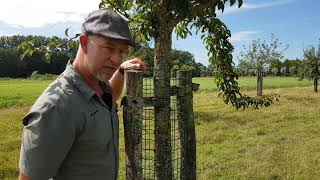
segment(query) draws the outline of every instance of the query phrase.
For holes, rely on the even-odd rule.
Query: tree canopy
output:
[[[172,36],[174,30],[178,38],[185,38],[189,35],[192,35],[191,29],[195,29],[196,33],[202,32],[201,38],[205,44],[206,49],[208,50],[209,61],[214,69],[214,74],[219,91],[219,95],[223,97],[225,103],[230,103],[237,108],[245,108],[251,105],[257,106],[270,105],[270,97],[261,97],[258,102],[255,99],[241,94],[237,80],[238,76],[234,70],[233,66],[232,55],[233,47],[229,40],[231,33],[224,23],[216,17],[216,12],[219,11],[223,12],[228,2],[230,6],[237,4],[241,8],[243,1],[241,0],[151,0],[102,0],[99,6],[101,8],[110,8],[115,10],[127,18],[134,36],[138,42],[146,43],[151,39],[155,41],[155,55],[154,60],[155,76],[166,76],[167,72],[166,69],[172,68],[171,54]],[[168,78],[166,78],[165,82],[168,82]],[[163,69],[158,72],[157,69]]]
[[[306,78],[314,80],[314,91],[317,92],[318,92],[318,87],[317,89],[318,84],[318,80],[320,76],[320,38],[319,41],[318,47],[312,46],[307,47],[304,51],[304,55],[303,64],[300,76],[301,79]]]

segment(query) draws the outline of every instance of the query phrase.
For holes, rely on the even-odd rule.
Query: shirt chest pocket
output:
[[[91,145],[89,146],[94,147],[98,148],[101,147],[105,147],[107,144],[112,143],[113,133],[113,129],[111,120],[111,116],[110,112],[106,109],[98,109],[92,113],[90,113],[86,121],[84,132],[82,133],[81,140],[84,144]]]

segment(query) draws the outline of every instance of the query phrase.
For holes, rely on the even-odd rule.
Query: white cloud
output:
[[[277,1],[273,1],[264,3],[248,3],[244,2],[240,9],[239,7],[238,9],[237,5],[235,5],[231,7],[227,7],[225,8],[223,13],[222,14],[220,10],[217,14],[222,15],[224,15],[234,13],[245,10],[254,9],[265,8],[277,6],[282,5],[288,4],[293,2],[295,0],[275,0]]]
[[[258,31],[242,31],[232,34],[231,38],[229,40],[232,42],[246,41],[251,40],[252,35],[254,35],[260,32]]]
[[[34,27],[41,27],[47,24],[61,23],[66,22],[81,22],[88,13],[93,10],[98,9],[98,7],[100,0],[26,0],[10,0],[8,1],[2,1],[0,8],[0,21],[13,26]]]

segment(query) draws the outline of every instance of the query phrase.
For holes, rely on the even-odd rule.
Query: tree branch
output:
[[[116,11],[125,17],[132,20],[130,17],[131,16],[124,11],[125,12],[123,12],[113,4],[110,0],[106,0]]]

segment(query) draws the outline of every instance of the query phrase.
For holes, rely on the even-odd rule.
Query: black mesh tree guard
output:
[[[159,97],[155,98],[154,82],[152,78],[142,78],[142,72],[134,71],[125,71],[126,85],[125,96],[122,101],[124,108],[124,118],[126,158],[126,179],[195,179],[195,140],[192,101],[192,90],[196,89],[192,82],[191,72],[179,71],[177,77],[171,77],[170,86],[164,93],[168,94],[163,98]],[[169,112],[170,122],[164,127],[170,127],[170,129],[162,129],[157,126],[157,120],[155,114],[155,109],[168,100],[170,103]],[[165,139],[166,141],[158,141],[159,138]],[[168,141],[171,143],[164,143]]]

